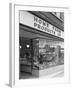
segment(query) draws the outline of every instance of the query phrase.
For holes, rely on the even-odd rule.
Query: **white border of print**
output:
[[[67,7],[61,8],[62,7],[58,7],[54,8],[56,7],[39,6],[34,6],[18,4],[12,4],[14,3],[10,4],[10,49],[11,47],[10,52],[10,73],[9,71],[10,75],[9,82],[11,87],[16,86],[41,86],[39,85],[47,86],[49,84],[55,84],[60,83],[58,84],[64,83],[62,84],[67,83],[71,82],[70,81],[70,76],[69,72],[70,74],[69,69],[70,71],[69,66],[69,50],[68,43],[68,39],[67,35],[69,30],[69,9]],[[64,65],[64,77],[62,78],[58,78],[46,79],[48,78],[44,79],[31,79],[19,80],[19,10],[27,10],[40,11],[38,10],[43,11],[47,11],[54,12],[52,11],[57,12],[64,12],[64,49],[65,51],[64,62],[65,60]]]

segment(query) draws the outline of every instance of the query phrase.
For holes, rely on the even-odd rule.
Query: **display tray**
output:
[[[41,70],[48,68],[53,67],[60,65],[63,65],[65,63],[58,62],[60,63],[52,62],[45,62],[42,64],[37,64],[33,65],[34,67],[32,68],[36,69]]]

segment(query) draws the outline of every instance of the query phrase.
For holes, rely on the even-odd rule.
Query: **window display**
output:
[[[39,39],[37,43],[35,43],[34,52],[34,67],[38,68],[39,70],[42,69],[43,69],[57,65],[63,64],[64,60],[64,57],[63,48],[61,48],[61,47],[58,43],[57,45],[55,41],[55,45],[54,43],[53,45],[51,41],[47,41],[46,39],[41,40],[43,39]],[[38,45],[38,43],[39,43],[39,44]]]

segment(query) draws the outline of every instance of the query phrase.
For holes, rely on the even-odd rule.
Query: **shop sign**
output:
[[[63,38],[63,31],[62,31],[49,23],[38,17],[28,12],[24,11],[20,11],[20,23],[22,23],[23,24],[31,27],[44,32],[55,36]]]
[[[41,19],[36,16],[34,16],[34,28],[38,29],[42,31],[56,36],[61,37],[61,30],[60,30],[47,22]]]

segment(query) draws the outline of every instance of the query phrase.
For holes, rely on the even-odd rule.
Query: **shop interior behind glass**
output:
[[[19,59],[20,63],[20,72],[29,73],[31,76],[32,74],[32,70],[41,70],[52,67],[58,65],[64,64],[64,42],[57,41],[51,40],[46,39],[42,38],[29,39],[29,38],[20,37],[19,39],[20,43],[19,41],[20,45],[19,49],[20,51],[20,61]]]

